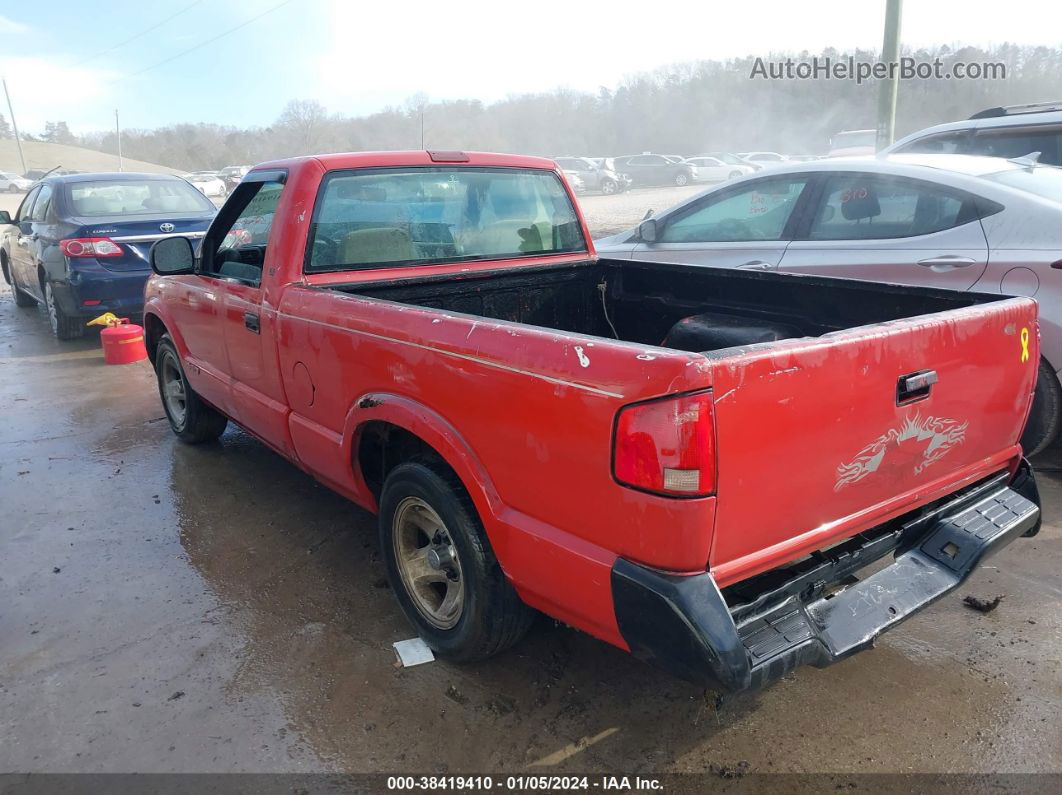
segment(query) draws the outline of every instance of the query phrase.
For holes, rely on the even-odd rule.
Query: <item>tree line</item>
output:
[[[319,101],[292,100],[271,126],[246,128],[204,123],[183,123],[152,129],[127,129],[121,136],[125,156],[186,170],[211,169],[301,154],[367,150],[432,148],[498,151],[554,156],[565,155],[611,156],[646,151],[687,155],[710,151],[770,150],[790,154],[825,154],[831,135],[841,130],[876,127],[878,83],[836,79],[770,80],[752,76],[757,57],[676,64],[626,78],[616,88],[602,88],[595,94],[560,89],[487,103],[475,100],[431,101],[424,95],[413,96],[401,105],[358,117],[328,111]],[[958,80],[935,78],[904,81],[900,84],[896,128],[898,136],[937,123],[965,118],[986,107],[1057,99],[1062,68],[1062,47],[1038,47],[1004,44],[988,48],[942,46],[903,53],[922,62],[940,58],[948,72],[956,62],[1002,63],[1006,79]],[[115,153],[117,149],[114,131],[73,136],[64,122],[51,122],[40,138]],[[772,53],[761,57],[767,61],[825,59],[877,60],[876,52],[826,50],[820,53]]]

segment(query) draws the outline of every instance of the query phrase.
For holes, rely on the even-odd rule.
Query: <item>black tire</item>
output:
[[[690,183],[690,175],[685,172],[680,172],[675,175],[674,182],[675,185],[680,187],[685,186]]]
[[[602,195],[612,195],[617,193],[618,184],[614,180],[605,178],[602,182],[600,188]]]
[[[59,340],[67,341],[81,338],[85,332],[84,322],[80,318],[68,316],[55,299],[53,287],[51,282],[45,282],[44,288],[45,298],[45,306],[53,332]]]
[[[11,288],[16,306],[22,308],[37,307],[37,301],[31,296],[23,292],[17,285],[12,282],[11,284]]]
[[[1062,419],[1062,390],[1053,369],[1045,359],[1040,360],[1037,382],[1032,406],[1027,424],[1021,439],[1021,445],[1026,456],[1032,456],[1042,451],[1057,439]]]
[[[521,639],[533,621],[535,612],[523,603],[501,570],[476,511],[461,482],[446,466],[432,458],[403,463],[393,469],[385,481],[380,501],[379,524],[380,541],[390,583],[402,609],[421,637],[440,656],[459,662],[468,662],[488,658],[512,646]],[[395,539],[395,520],[400,506],[409,500],[425,503],[440,519],[459,560],[460,577],[463,581],[463,604],[460,614],[452,628],[439,628],[422,614],[399,571]]]
[[[172,430],[181,441],[192,444],[216,440],[224,431],[228,422],[228,418],[204,402],[191,387],[187,380],[176,349],[169,335],[163,335],[159,342],[155,358],[156,370],[159,392],[163,407]],[[183,412],[178,412],[171,406],[172,398],[167,396],[167,376],[172,373],[178,374],[183,387]]]

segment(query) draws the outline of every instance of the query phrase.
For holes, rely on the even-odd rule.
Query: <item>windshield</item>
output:
[[[336,172],[326,177],[314,211],[307,270],[341,270],[390,265],[440,264],[449,262],[502,259],[586,251],[587,247],[575,210],[558,176],[548,171],[440,167],[372,171]]]
[[[215,212],[215,206],[193,187],[181,180],[130,180],[118,181],[91,181],[71,183],[68,188],[75,216],[100,216],[154,214],[162,212],[175,213],[186,213]]]
[[[1062,169],[1047,166],[1030,169],[1018,169],[984,175],[983,178],[1045,198],[1055,202],[1062,203]]]

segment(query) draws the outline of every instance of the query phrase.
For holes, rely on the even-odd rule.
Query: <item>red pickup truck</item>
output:
[[[692,680],[729,692],[758,686],[802,664],[826,665],[871,645],[876,636],[959,585],[988,553],[1040,528],[1039,497],[1018,443],[1031,402],[1039,357],[1036,305],[1032,300],[812,277],[598,258],[563,174],[548,159],[471,153],[418,151],[305,157],[259,165],[233,191],[196,251],[191,241],[174,236],[155,243],[146,293],[146,334],[165,410],[176,435],[188,443],[217,439],[230,419],[323,483],[379,516],[380,543],[394,593],[419,634],[440,654],[458,660],[482,659],[516,643],[538,610]]]

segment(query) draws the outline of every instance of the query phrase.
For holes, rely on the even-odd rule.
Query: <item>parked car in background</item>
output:
[[[31,188],[12,218],[7,211],[0,211],[0,249],[0,267],[19,307],[45,304],[55,336],[65,340],[82,336],[86,320],[108,311],[135,319],[142,313],[144,285],[149,273],[148,252],[153,242],[174,235],[201,237],[216,211],[215,206],[183,179],[166,175],[129,173],[98,173],[47,177]]]
[[[1035,300],[851,281],[597,258],[576,204],[549,159],[477,153],[418,151],[320,155],[266,163],[252,171],[224,205],[200,245],[176,237],[155,243],[145,311],[145,339],[166,417],[176,437],[187,444],[215,441],[231,419],[327,486],[378,516],[379,554],[392,593],[417,634],[439,655],[461,663],[488,658],[519,642],[539,611],[702,685],[727,692],[760,687],[808,663],[822,667],[872,646],[878,636],[961,585],[991,553],[1040,528],[1039,495],[1017,442],[1031,401],[1036,366],[1018,357],[1020,337],[1037,353]],[[255,548],[232,551],[242,567],[256,565]],[[197,468],[194,453],[175,457],[174,467]],[[880,666],[863,671],[874,688]]]
[[[966,120],[933,126],[904,137],[883,151],[890,154],[949,153],[981,155],[1015,158],[1039,152],[1038,162],[1062,167],[1062,102],[1053,102],[992,108],[978,112]]]
[[[838,132],[831,137],[828,157],[863,156],[873,155],[876,151],[877,131],[872,129],[852,130]]]
[[[577,171],[563,170],[564,175],[572,189],[575,193],[580,194],[585,193],[587,189],[585,184]]]
[[[749,162],[764,168],[773,167],[784,164],[787,160],[786,156],[780,154],[775,152],[759,151],[754,152],[748,152],[738,153],[738,156]]]
[[[197,173],[190,174],[187,178],[188,182],[203,194],[208,197],[225,197],[228,193],[228,189],[224,181],[214,173]]]
[[[713,157],[720,160],[728,165],[747,167],[753,171],[760,170],[764,167],[760,164],[749,161],[741,157],[734,153],[726,152],[705,152],[696,156],[699,157]]]
[[[642,154],[614,158],[615,170],[630,177],[633,185],[637,186],[660,185],[670,185],[683,186],[691,183],[693,179],[690,167],[682,162],[674,162],[666,156],[655,154]]]
[[[578,175],[586,190],[598,191],[605,195],[609,195],[624,191],[630,187],[632,181],[628,175],[616,173],[611,158],[602,158],[599,164],[588,158],[567,156],[554,158],[560,167],[567,173],[573,173]]]
[[[1062,416],[1062,388],[1059,383],[1062,356],[1062,169],[1049,166],[1030,166],[998,158],[951,155],[896,155],[885,158],[833,159],[784,166],[714,188],[659,214],[640,227],[596,242],[601,254],[688,264],[814,274],[986,293],[1034,296],[1039,302],[1043,357],[1035,405],[1022,443],[1029,454],[1043,449],[1057,437]]]
[[[0,171],[0,191],[12,193],[25,192],[33,185],[33,180],[18,175],[13,173]]]
[[[217,175],[224,182],[226,186],[227,193],[230,193],[250,170],[251,166],[227,166],[219,171]]]
[[[728,164],[717,158],[706,156],[688,158],[685,162],[690,168],[693,181],[698,182],[718,182],[743,176],[753,173],[756,169],[748,165],[736,165]]]

